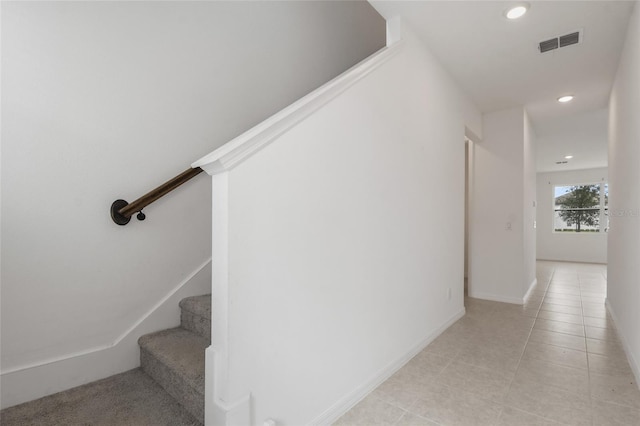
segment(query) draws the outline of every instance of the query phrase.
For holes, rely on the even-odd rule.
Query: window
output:
[[[570,233],[585,232],[589,233],[608,232],[608,183],[599,183],[597,184],[590,184],[559,186],[554,186],[554,232]],[[604,227],[600,226],[604,223]]]

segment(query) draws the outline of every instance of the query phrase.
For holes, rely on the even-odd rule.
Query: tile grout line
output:
[[[530,337],[535,326],[535,324],[538,319],[538,315],[535,316],[534,322],[528,336],[526,341],[525,348],[518,362],[516,370],[516,374],[520,367],[520,364],[524,356],[524,352],[525,352],[530,340]],[[538,309],[538,313],[542,310],[541,307],[545,302],[547,296],[548,290],[555,274],[555,268],[549,279],[545,289],[544,294],[540,308]],[[559,424],[563,424],[556,420],[545,417],[535,413],[531,413],[521,408],[517,408],[516,409],[524,412],[546,420],[555,422]],[[513,383],[515,380],[515,375],[511,382],[507,393],[511,390]],[[586,332],[584,329],[584,320],[583,322],[583,332],[585,332],[584,340],[586,338]],[[587,353],[586,350],[586,340],[585,343],[585,357]],[[593,421],[592,409],[591,413],[592,425]],[[582,299],[580,298],[581,307],[582,309]],[[505,404],[504,403],[502,411],[504,411],[504,406],[508,406]],[[553,385],[548,385],[555,388],[557,387]],[[563,349],[569,349],[568,347]],[[563,333],[569,335],[568,333]],[[512,408],[516,407],[509,407]]]
[[[422,415],[412,410],[419,400],[419,396],[414,401],[406,410],[406,412],[415,416],[426,419],[429,421],[438,425],[441,425],[441,423],[431,418]],[[458,351],[455,356],[451,357],[441,371],[438,372],[433,379],[433,382],[436,382],[437,378],[457,359],[461,351]],[[441,386],[449,387],[444,384]],[[441,357],[444,358],[446,357]]]
[[[545,286],[544,291],[544,296],[542,297],[542,301],[537,311],[532,325],[530,329],[523,349],[519,359],[513,376],[507,389],[506,396],[511,392],[513,384],[516,378],[522,360],[527,347],[536,322],[538,320],[538,316],[542,306],[545,300],[548,288],[555,273],[555,267],[554,270],[551,274]],[[504,402],[503,405],[502,411],[504,411]],[[531,414],[538,416],[533,413],[528,413]]]
[[[605,420],[607,413],[617,411],[616,406],[630,411],[634,419],[640,414],[640,409],[636,407],[638,399],[629,400],[627,396],[618,395],[617,399],[610,400],[609,394],[598,394],[608,389],[608,382],[598,383],[599,374],[617,377],[615,373],[608,374],[599,370],[599,362],[609,362],[599,357],[607,357],[606,352],[591,359],[588,344],[589,340],[595,342],[594,354],[608,350],[610,334],[598,334],[598,329],[602,328],[606,331],[607,320],[593,321],[590,326],[596,332],[591,339],[587,333],[587,318],[599,318],[598,301],[606,296],[607,281],[601,282],[586,270],[566,270],[558,266],[553,266],[537,273],[542,276],[540,287],[536,286],[536,297],[528,308],[516,310],[528,318],[521,326],[508,328],[511,332],[498,333],[499,340],[510,339],[504,342],[511,347],[522,344],[521,351],[511,352],[508,371],[513,371],[512,376],[500,380],[491,385],[491,389],[504,391],[491,396],[485,392],[478,393],[479,388],[467,389],[469,383],[456,381],[450,383],[448,379],[451,374],[459,374],[457,364],[490,372],[496,369],[493,362],[485,363],[482,357],[476,359],[467,355],[469,344],[455,345],[445,344],[443,353],[432,353],[438,358],[428,377],[426,384],[438,385],[433,390],[442,389],[445,395],[450,395],[441,404],[434,401],[419,388],[405,390],[410,392],[395,402],[392,393],[375,394],[375,399],[384,403],[388,410],[396,410],[393,416],[384,424],[398,426],[417,421],[441,426],[453,419],[449,414],[440,413],[440,406],[451,408],[462,401],[470,398],[478,403],[483,400],[493,406],[484,410],[486,424],[495,426],[503,422],[513,424],[513,420],[522,417],[522,421],[529,416],[539,422],[546,421],[561,424],[563,420],[571,423],[569,413],[578,410],[582,411],[583,424],[595,426],[599,420]],[[487,341],[490,349],[493,341],[490,325],[496,320],[503,321],[507,320],[514,314],[513,309],[499,309],[503,304],[493,305],[480,303],[476,304],[469,301],[468,313],[475,313],[467,323],[461,323],[452,336],[456,342],[470,338],[469,330],[489,334],[480,340]],[[576,336],[578,327],[561,327],[560,323],[565,323],[566,317],[559,320],[547,315],[547,319],[540,316],[544,310],[543,305],[557,292],[573,289],[576,284],[579,291],[576,298],[580,308],[575,310],[581,321],[583,336]],[[535,367],[531,372],[527,363],[523,364],[524,354],[529,353],[528,360],[541,362],[537,368],[543,369],[545,364],[560,366],[566,369],[576,369],[577,358],[570,364],[565,365],[557,362],[567,360],[567,351],[582,351],[586,359],[586,369],[587,387],[584,386],[584,373],[575,377],[569,372],[567,385],[558,377],[549,376],[552,383],[528,374],[536,372]],[[530,382],[542,386],[537,390],[541,392],[554,394],[554,389],[573,394],[582,394],[581,398],[575,400],[567,394],[567,403],[557,407],[564,415],[547,417],[553,413],[545,410],[540,411],[538,404],[551,404],[550,407],[557,405],[557,398],[551,401],[542,394],[530,401],[537,405],[522,404],[521,399],[528,401],[528,384]],[[574,334],[553,330],[553,326],[548,330],[537,328],[543,321],[557,323],[560,329],[571,330]],[[548,353],[528,351],[533,344],[557,348]],[[539,335],[536,340],[531,340],[535,330],[555,335]],[[582,350],[577,349],[579,340],[585,345]],[[570,335],[574,338],[567,340],[560,337]],[[486,318],[481,314],[485,311],[489,314]],[[420,400],[424,400],[428,403],[423,406]],[[583,395],[585,387],[589,395]],[[594,316],[586,317],[587,311]],[[564,371],[557,370],[563,377]],[[593,360],[595,367],[590,367]],[[477,377],[482,380],[483,374]],[[585,405],[590,409],[586,412]],[[517,380],[519,385],[514,387]],[[468,398],[464,395],[468,391]],[[555,344],[548,341],[559,342]]]
[[[587,374],[589,374],[588,369],[588,359],[586,343],[586,332],[584,324],[584,317],[585,316],[581,315],[582,325],[582,330],[584,335],[583,337],[585,345],[585,355],[587,358]],[[580,286],[579,276],[576,271],[576,276],[578,280],[578,289],[580,293],[580,308],[581,314],[583,313],[582,294]],[[591,402],[589,399],[590,403],[590,414],[591,422],[592,426],[593,426],[593,416],[591,406]],[[548,287],[550,286],[552,281],[555,274],[555,267],[554,271],[550,280]],[[545,300],[547,295],[545,291],[545,296],[543,299],[543,304]],[[555,364],[549,361],[545,361],[550,363]],[[568,334],[567,332],[562,334]],[[567,347],[563,349],[568,349]],[[549,385],[555,387],[557,386]],[[590,395],[590,388],[589,393]],[[548,419],[551,420],[553,419]]]
[[[594,425],[595,421],[594,417],[593,402],[591,388],[591,372],[589,360],[588,342],[587,339],[586,326],[584,322],[584,306],[582,292],[582,284],[579,273],[578,275],[578,279],[580,295],[580,299],[582,315],[584,337],[585,349],[585,353],[587,364],[588,390],[589,407],[590,409],[591,424]]]

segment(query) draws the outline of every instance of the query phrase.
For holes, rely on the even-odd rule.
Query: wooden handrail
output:
[[[130,220],[132,215],[136,212],[138,212],[137,218],[143,221],[146,217],[142,210],[145,207],[183,184],[202,172],[203,168],[197,167],[195,168],[190,168],[144,195],[131,203],[121,199],[114,201],[111,206],[111,217],[114,222],[119,225],[126,225]]]

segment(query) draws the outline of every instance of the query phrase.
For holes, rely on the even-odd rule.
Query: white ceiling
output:
[[[542,120],[536,128],[537,140],[537,172],[545,172],[602,167],[607,167],[608,148],[607,144],[608,136],[608,109],[602,108],[577,114]],[[570,161],[567,164],[556,165],[556,161]],[[563,159],[568,155],[575,156],[570,160]]]
[[[565,170],[607,166],[607,113],[608,99],[625,36],[629,16],[633,7],[634,1],[529,1],[530,7],[528,13],[518,20],[507,20],[502,14],[513,1],[388,1],[370,0],[371,4],[387,19],[397,16],[420,37],[483,113],[521,105],[527,109],[538,137],[538,171]],[[579,44],[541,54],[537,50],[538,42],[575,31],[583,29],[583,41]],[[556,99],[566,93],[574,94],[576,99],[566,104],[559,104]],[[555,162],[570,154],[575,156],[567,165],[557,166]]]

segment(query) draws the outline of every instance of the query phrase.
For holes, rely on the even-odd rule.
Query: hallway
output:
[[[527,303],[523,306],[465,298],[466,315],[447,330],[399,371],[341,418],[335,425],[557,425],[640,425],[640,393],[613,325],[604,305],[606,294],[606,265],[537,261],[537,285]]]

